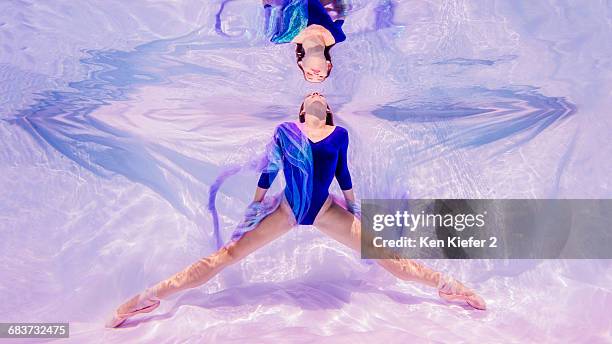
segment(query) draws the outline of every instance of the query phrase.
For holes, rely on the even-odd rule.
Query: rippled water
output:
[[[307,84],[299,74],[291,47],[267,43],[262,31],[263,13],[256,1],[224,1],[139,2],[101,1],[60,2],[6,1],[0,4],[0,189],[1,321],[71,321],[72,341],[123,342],[127,340],[170,341],[354,342],[411,339],[418,341],[542,342],[555,340],[590,343],[611,341],[612,267],[610,261],[429,261],[436,268],[451,272],[479,290],[491,305],[486,314],[444,305],[423,287],[400,282],[308,227],[298,229],[218,276],[205,286],[177,296],[153,314],[128,323],[128,329],[104,330],[101,322],[120,301],[215,249],[207,206],[208,187],[226,166],[245,161],[262,150],[276,123],[294,119],[303,96],[312,89],[325,92],[339,123],[351,132],[350,161],[355,189],[359,197],[540,198],[611,198],[611,170],[612,9],[609,2],[415,1],[357,1],[345,25],[348,40],[333,49],[334,73],[324,85]],[[224,232],[227,238],[253,192],[257,175],[246,173],[231,178],[218,197]]]

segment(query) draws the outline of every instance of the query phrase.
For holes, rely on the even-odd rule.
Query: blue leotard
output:
[[[320,25],[327,29],[333,36],[337,44],[346,40],[346,36],[342,29],[344,23],[344,19],[334,21],[319,0],[283,0],[275,9],[270,5],[265,5],[266,11],[266,30],[270,36],[270,40],[275,43],[288,43],[300,33],[305,27],[315,24]],[[340,7],[347,11],[351,6],[347,3],[341,2]]]
[[[337,125],[331,133],[320,141],[314,142],[308,139],[309,145],[312,153],[313,165],[313,169],[312,176],[304,176],[294,165],[290,164],[283,158],[283,166],[286,185],[301,185],[302,181],[299,178],[312,178],[312,191],[307,212],[300,221],[297,214],[294,213],[299,224],[308,225],[312,225],[319,211],[328,197],[329,193],[329,188],[335,176],[342,190],[348,190],[352,188],[352,183],[347,163],[348,133],[346,129]],[[258,184],[260,188],[268,189],[274,180],[278,172],[263,172],[260,176]],[[293,197],[289,197],[287,186],[284,191],[287,199],[291,207],[294,208],[292,202]],[[294,123],[284,123],[289,125],[298,126]]]
[[[346,36],[343,31],[342,27],[344,23],[344,20],[339,20],[333,21],[327,11],[324,7],[319,0],[308,0],[308,26],[315,24],[321,25],[327,29],[332,34],[337,44],[346,40]]]

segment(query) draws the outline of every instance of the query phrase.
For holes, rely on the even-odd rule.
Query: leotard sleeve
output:
[[[279,165],[276,169],[268,170],[264,170],[261,174],[258,181],[258,187],[265,189],[269,189],[276,177],[280,168]],[[280,147],[280,143],[278,138],[279,132],[279,125],[275,129],[273,137],[272,146],[268,145],[268,154],[271,154],[270,150],[275,150],[279,153],[281,151]]]
[[[258,187],[265,189],[269,189],[272,184],[278,173],[278,171],[274,171],[276,172],[265,172],[261,173],[258,183]]]
[[[347,131],[343,128],[343,134],[339,148],[338,159],[336,167],[335,175],[341,189],[344,190],[348,190],[352,189],[352,183],[350,173],[348,167],[347,160],[347,153],[349,140]]]

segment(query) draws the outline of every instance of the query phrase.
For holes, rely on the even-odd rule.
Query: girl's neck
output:
[[[323,38],[318,35],[310,35],[306,37],[305,37],[302,43],[302,47],[303,47],[305,51],[310,52],[323,51],[325,48],[325,42]]]
[[[305,116],[305,122],[302,124],[306,127],[310,129],[321,129],[325,127],[326,123],[326,114],[321,115],[307,114]]]

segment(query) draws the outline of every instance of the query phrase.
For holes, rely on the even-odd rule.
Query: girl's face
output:
[[[302,68],[304,75],[305,79],[310,82],[319,83],[325,80],[328,76],[329,62],[325,58],[324,54],[307,54],[299,63]]]
[[[313,92],[306,97],[304,101],[304,112],[315,115],[326,114],[327,110],[327,103],[325,97],[317,92]]]

